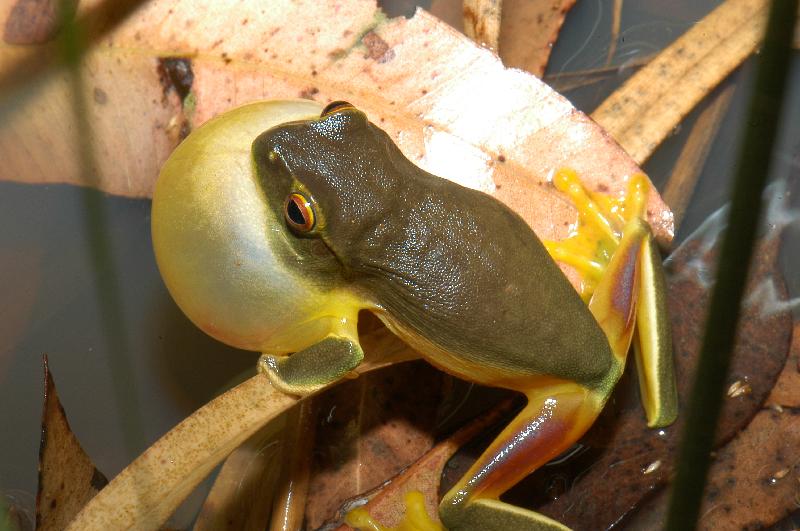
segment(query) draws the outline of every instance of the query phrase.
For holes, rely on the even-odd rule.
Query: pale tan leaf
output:
[[[210,402],[185,419],[147,450],[111,481],[108,486],[90,501],[67,528],[72,530],[139,529],[156,529],[167,519],[177,506],[208,473],[235,448],[241,444],[268,422],[296,403],[298,399],[275,390],[263,375],[257,375]]]
[[[347,99],[365,110],[374,122],[386,129],[406,154],[425,169],[495,195],[524,217],[542,238],[560,239],[576,216],[573,207],[547,183],[552,170],[566,165],[577,170],[590,188],[620,192],[628,175],[641,171],[598,126],[534,77],[503,68],[498,58],[421,10],[411,19],[385,19],[371,0],[278,3],[266,10],[260,3],[244,3],[231,10],[224,3],[172,2],[151,0],[106,37],[86,57],[84,71],[92,139],[78,139],[69,133],[75,131],[65,78],[56,74],[19,106],[0,132],[0,155],[5,162],[0,178],[31,182],[79,182],[78,142],[93,142],[102,189],[114,193],[133,196],[150,195],[158,169],[177,141],[184,121],[192,127],[231,107],[258,99],[300,96],[320,100]],[[195,77],[184,109],[169,81],[159,77],[159,57],[188,57]],[[671,215],[655,192],[650,195],[649,219],[662,243],[672,237]],[[6,65],[23,51],[4,42],[0,47],[0,65]],[[52,160],[60,161],[55,172]]]
[[[698,102],[754,51],[762,40],[765,27],[768,2],[764,0],[727,0],[688,31],[632,77],[625,84],[602,103],[592,114],[592,118],[615,138],[637,163],[643,163]]]
[[[255,433],[299,401],[298,397],[283,394],[272,387],[265,376],[259,374],[216,398],[185,419],[161,438],[118,475],[76,515],[68,528],[73,531],[117,529],[123,528],[156,529],[165,521],[180,503],[212,469]],[[357,370],[362,373],[419,356],[401,343],[390,333],[384,329],[361,343],[367,357]]]
[[[105,476],[99,472],[81,446],[69,425],[45,357],[44,362],[45,388],[42,421],[42,433],[39,457],[39,481],[37,497],[36,528],[43,531],[52,530],[62,530],[90,499],[94,497],[107,483]]]

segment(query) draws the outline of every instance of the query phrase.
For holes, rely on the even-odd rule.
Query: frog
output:
[[[493,196],[427,172],[406,157],[390,136],[352,104],[338,100],[322,108],[314,102],[292,100],[253,103],[223,114],[191,134],[165,163],[153,195],[152,232],[156,260],[168,290],[186,315],[205,332],[235,347],[260,352],[259,369],[276,389],[294,395],[311,395],[339,380],[354,376],[364,357],[357,330],[359,312],[369,311],[432,365],[453,376],[483,385],[506,388],[523,394],[528,401],[439,504],[439,518],[448,530],[567,529],[562,524],[537,512],[507,504],[499,496],[529,474],[569,449],[594,423],[620,377],[632,341],[640,346],[638,375],[649,426],[669,425],[678,412],[659,264],[651,230],[643,218],[643,180],[637,180],[633,214],[616,230],[601,216],[587,216],[584,223],[606,233],[615,246],[586,304],[550,254],[559,252],[561,261],[579,263],[570,249],[547,248],[523,218]],[[567,177],[559,180],[585,208],[594,201]]]

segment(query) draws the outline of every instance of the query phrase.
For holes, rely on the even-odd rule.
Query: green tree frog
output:
[[[307,101],[273,101],[247,105],[217,117],[191,134],[164,164],[153,198],[152,235],[158,265],[170,293],[190,319],[209,334],[236,347],[263,352],[259,366],[278,390],[304,395],[352,373],[363,358],[356,327],[359,310],[371,310],[395,333],[435,366],[459,378],[522,392],[529,402],[440,503],[439,516],[447,528],[463,530],[565,529],[559,522],[500,501],[500,495],[538,467],[568,449],[592,425],[621,374],[637,321],[642,354],[639,372],[643,400],[651,426],[671,423],[676,413],[671,357],[661,314],[663,304],[657,258],[648,227],[641,219],[643,181],[638,182],[624,226],[615,229],[567,172],[558,180],[588,214],[583,220],[617,248],[600,274],[587,307],[527,223],[495,198],[425,172],[406,158],[386,133],[370,122],[365,114],[346,102],[336,102],[324,108]],[[580,261],[568,247],[552,248],[564,260]]]

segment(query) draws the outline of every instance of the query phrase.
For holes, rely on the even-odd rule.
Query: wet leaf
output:
[[[663,192],[663,197],[672,210],[676,227],[679,227],[688,206],[712,145],[717,136],[717,132],[729,107],[736,85],[730,84],[722,90],[701,109],[690,131],[679,156],[675,161],[673,168]]]
[[[800,407],[800,323],[795,324],[792,340],[792,344],[788,358],[784,368],[779,377],[767,401],[769,404],[778,406],[796,408]]]
[[[323,524],[347,499],[371,490],[413,463],[432,447],[434,430],[440,398],[442,373],[423,362],[413,362],[400,365],[342,384],[319,398],[318,404],[320,412],[306,515],[309,528],[316,528]]]
[[[326,101],[345,98],[365,110],[373,121],[385,129],[409,157],[429,171],[494,194],[524,217],[543,239],[560,239],[576,216],[573,207],[546,183],[553,169],[566,165],[576,169],[590,188],[619,192],[626,177],[640,170],[598,126],[533,76],[504,69],[496,57],[421,10],[411,19],[385,19],[371,0],[287,2],[266,10],[259,2],[244,2],[229,10],[224,3],[177,3],[155,0],[147,3],[97,44],[84,60],[85,97],[90,104],[87,118],[93,129],[92,138],[75,138],[67,75],[56,72],[39,86],[35,95],[15,107],[0,133],[0,156],[5,161],[0,178],[34,182],[81,182],[78,160],[80,142],[92,142],[102,189],[116,194],[143,196],[150,194],[158,169],[183,133],[228,108],[258,99],[303,97]],[[649,200],[649,218],[663,243],[671,238],[672,222],[668,211],[654,191]],[[182,101],[172,75],[164,74],[164,57],[183,58],[192,75],[188,95]],[[31,47],[0,44],[0,71]],[[52,171],[52,160],[59,161],[59,172]]]
[[[781,411],[768,409],[759,411],[745,430],[718,452],[709,472],[709,477],[697,529],[705,531],[752,529],[765,529],[797,509],[798,484],[800,477],[800,412],[788,409]],[[632,530],[647,530],[659,527],[665,518],[667,507],[667,491],[662,491],[653,501],[635,515],[628,528]]]
[[[270,501],[278,480],[280,469],[281,450],[279,440],[284,424],[282,416],[260,430],[241,445],[228,457],[219,473],[195,523],[194,531],[226,530],[257,530],[262,531],[268,527],[271,510]]]
[[[648,430],[639,402],[634,379],[629,369],[597,423],[581,442],[587,449],[588,462],[578,460],[563,470],[553,470],[538,477],[539,486],[561,476],[568,485],[575,481],[568,492],[539,509],[546,514],[573,527],[606,528],[619,521],[651,494],[665,484],[671,474],[684,417],[680,416],[675,424],[661,430]],[[717,434],[717,447],[727,442],[748,425],[763,403],[784,366],[790,343],[792,327],[791,315],[786,311],[773,312],[767,305],[757,303],[747,305],[742,318],[729,377],[729,395],[724,405]],[[709,298],[707,272],[713,270],[711,247],[704,247],[708,242],[693,240],[680,247],[671,258],[668,273],[669,303],[676,360],[676,378],[683,408],[688,393],[700,344],[705,310]],[[753,294],[762,282],[775,282],[779,298],[786,299],[786,292],[776,268],[777,237],[760,243],[747,293]]]
[[[615,138],[637,163],[642,164],[702,98],[753,53],[762,40],[765,27],[768,2],[764,0],[730,0],[723,3],[663,51],[602,103],[592,114],[593,118]],[[682,90],[673,90],[679,85]]]
[[[89,500],[93,498],[108,482],[104,475],[98,470],[84,451],[70,427],[56,390],[54,381],[45,355],[44,362],[44,380],[45,385],[42,421],[42,433],[39,456],[39,481],[36,505],[36,529],[41,530],[62,530]]]
[[[439,443],[408,468],[404,470],[385,485],[361,496],[369,500],[365,506],[371,516],[384,525],[391,526],[397,525],[404,516],[406,508],[404,497],[408,491],[419,491],[424,495],[429,516],[438,521],[438,504],[441,478],[448,461],[457,451],[480,433],[496,423],[513,409],[514,400],[506,400],[473,420],[450,437]],[[345,505],[338,515],[338,521],[341,525],[337,529],[343,530],[351,528],[341,523],[349,505]]]

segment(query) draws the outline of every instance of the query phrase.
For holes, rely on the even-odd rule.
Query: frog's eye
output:
[[[316,219],[314,205],[310,199],[300,193],[295,192],[288,195],[285,201],[284,208],[284,216],[289,226],[298,232],[305,233],[309,232],[315,227]]]
[[[321,114],[323,118],[332,114],[345,110],[356,110],[354,106],[350,103],[345,101],[335,101],[328,104],[323,110]]]

